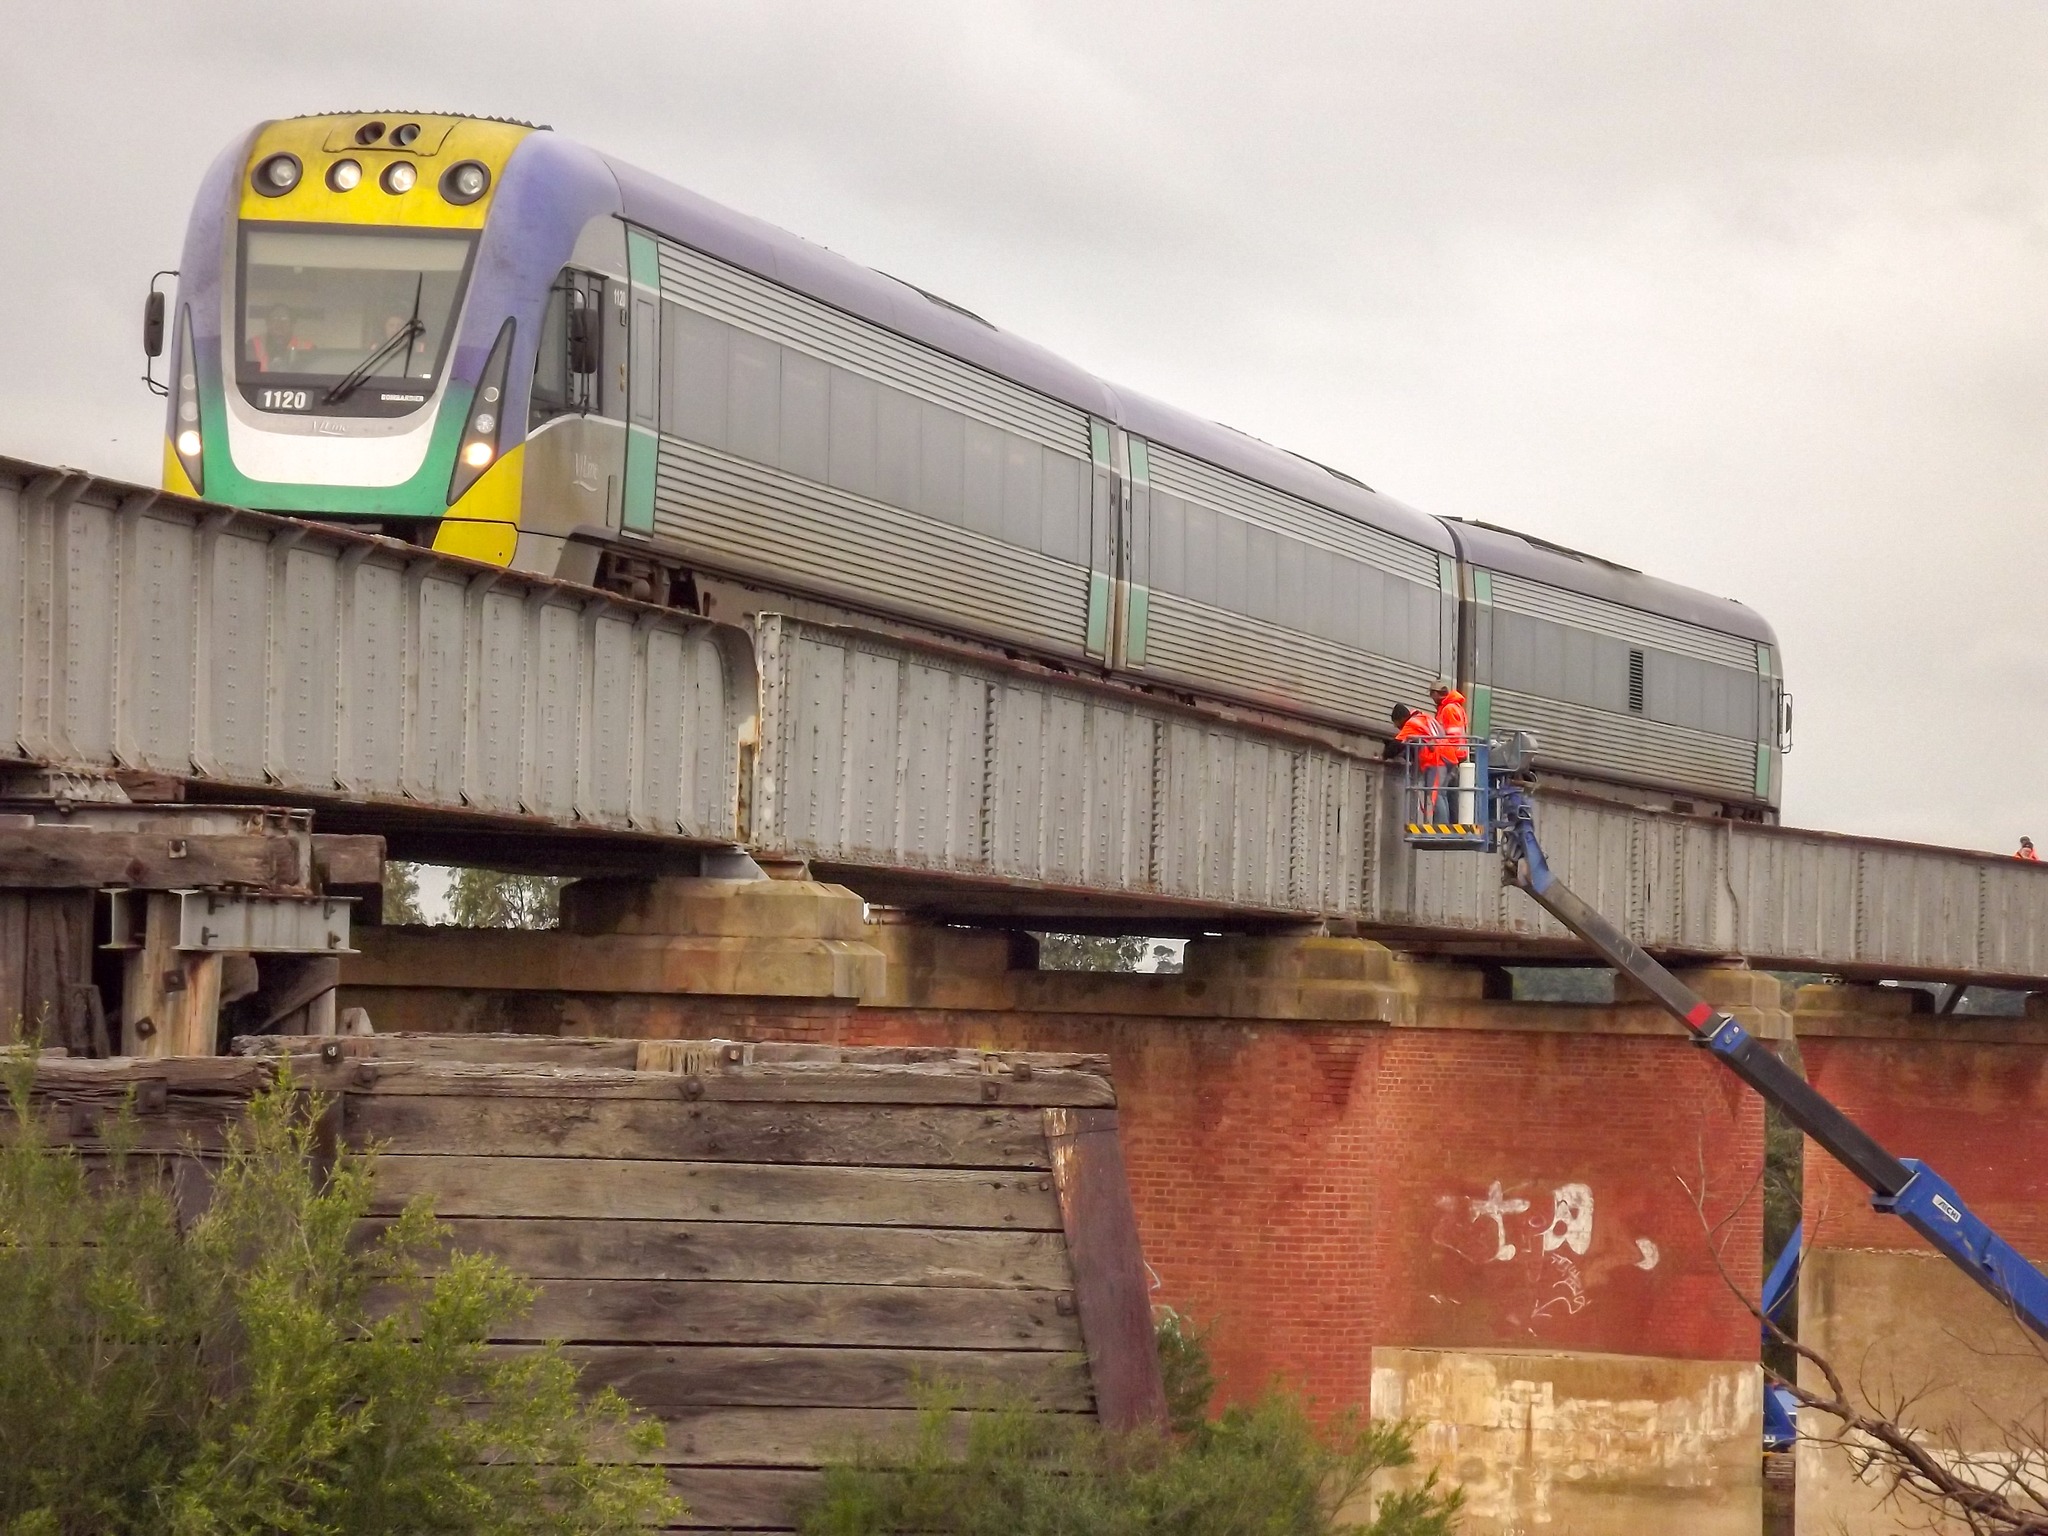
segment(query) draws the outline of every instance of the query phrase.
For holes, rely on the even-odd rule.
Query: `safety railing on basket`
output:
[[[1401,805],[1406,841],[1425,846],[1483,846],[1491,835],[1493,821],[1488,767],[1492,744],[1484,736],[1435,734],[1398,742],[1401,753]]]

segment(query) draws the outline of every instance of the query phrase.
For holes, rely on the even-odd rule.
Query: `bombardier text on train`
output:
[[[1548,771],[1645,799],[1774,820],[1788,707],[1774,633],[1748,608],[1489,526],[1427,517],[1331,469],[1110,385],[949,303],[531,125],[455,116],[385,113],[310,117],[262,124],[208,170],[186,237],[169,331],[166,487],[238,506],[374,524],[386,536],[708,612],[720,592],[923,627],[1143,685],[1383,737],[1390,707],[1455,676],[1470,697],[1473,730],[1532,729]]]

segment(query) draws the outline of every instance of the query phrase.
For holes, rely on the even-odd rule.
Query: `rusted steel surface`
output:
[[[672,612],[338,528],[270,517],[0,458],[0,693],[0,756],[75,771],[149,770],[223,785],[502,815],[722,842],[737,836],[739,756],[756,695],[750,650],[741,632]]]

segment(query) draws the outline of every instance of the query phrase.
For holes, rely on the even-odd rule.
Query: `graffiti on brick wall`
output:
[[[1483,1194],[1445,1194],[1436,1201],[1439,1216],[1432,1242],[1458,1257],[1489,1289],[1503,1281],[1511,1294],[1510,1316],[1539,1333],[1545,1323],[1574,1317],[1595,1303],[1596,1293],[1619,1270],[1652,1271],[1662,1256],[1653,1238],[1606,1233],[1598,1224],[1596,1198],[1591,1184],[1573,1181],[1542,1187],[1509,1186],[1495,1178]]]

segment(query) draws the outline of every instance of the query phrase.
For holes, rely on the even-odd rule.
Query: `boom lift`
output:
[[[1874,1209],[1899,1216],[2043,1339],[2048,1339],[2048,1278],[1972,1212],[1950,1183],[1918,1159],[1895,1157],[1728,1015],[1713,1009],[1554,875],[1536,836],[1534,806],[1527,787],[1536,741],[1525,731],[1485,738],[1435,738],[1407,744],[1403,783],[1405,840],[1418,847],[1496,851],[1503,856],[1508,878],[1620,973],[1634,979],[1704,1047],[1870,1189]]]

